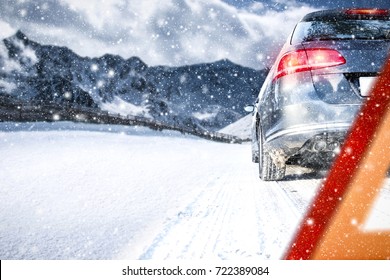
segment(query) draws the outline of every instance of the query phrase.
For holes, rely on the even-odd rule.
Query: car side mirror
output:
[[[246,105],[244,108],[244,109],[246,112],[251,113],[253,112],[255,107],[253,106],[255,105]]]

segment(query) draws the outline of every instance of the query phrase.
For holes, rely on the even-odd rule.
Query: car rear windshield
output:
[[[390,40],[390,20],[340,20],[338,21],[323,21],[301,22],[297,24],[290,43],[295,44],[308,41],[333,40]]]

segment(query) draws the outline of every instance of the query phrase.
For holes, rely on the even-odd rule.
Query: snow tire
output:
[[[272,159],[272,158],[268,152],[264,152],[261,156],[261,162],[263,163],[259,163],[259,168],[260,178],[264,181],[276,181],[281,180],[284,178],[285,174],[286,171],[285,166],[281,167],[277,166]]]
[[[278,165],[274,162],[272,157],[269,152],[264,150],[263,143],[264,139],[261,132],[259,132],[258,142],[259,144],[259,176],[261,180],[266,181],[276,181],[281,180],[285,177],[286,169],[285,165],[281,166]]]

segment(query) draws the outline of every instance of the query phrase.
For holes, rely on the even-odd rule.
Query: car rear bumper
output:
[[[344,141],[346,135],[352,123],[348,122],[349,123],[340,123],[324,124],[300,126],[292,127],[275,133],[266,139],[264,143],[264,148],[282,158],[286,164],[295,164],[308,167],[327,167],[338,153]]]

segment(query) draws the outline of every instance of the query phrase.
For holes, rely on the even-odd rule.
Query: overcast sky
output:
[[[375,1],[348,1],[336,0],[332,1],[312,0],[198,0],[99,0],[88,1],[73,0],[0,0],[0,37],[4,38],[11,35],[20,29],[30,38],[42,44],[52,44],[69,47],[81,56],[101,56],[107,53],[118,54],[125,58],[137,56],[150,65],[182,65],[214,61],[227,58],[236,63],[258,69],[270,64],[296,23],[306,13],[324,8],[335,8],[339,6],[390,7],[390,1],[379,0]]]

